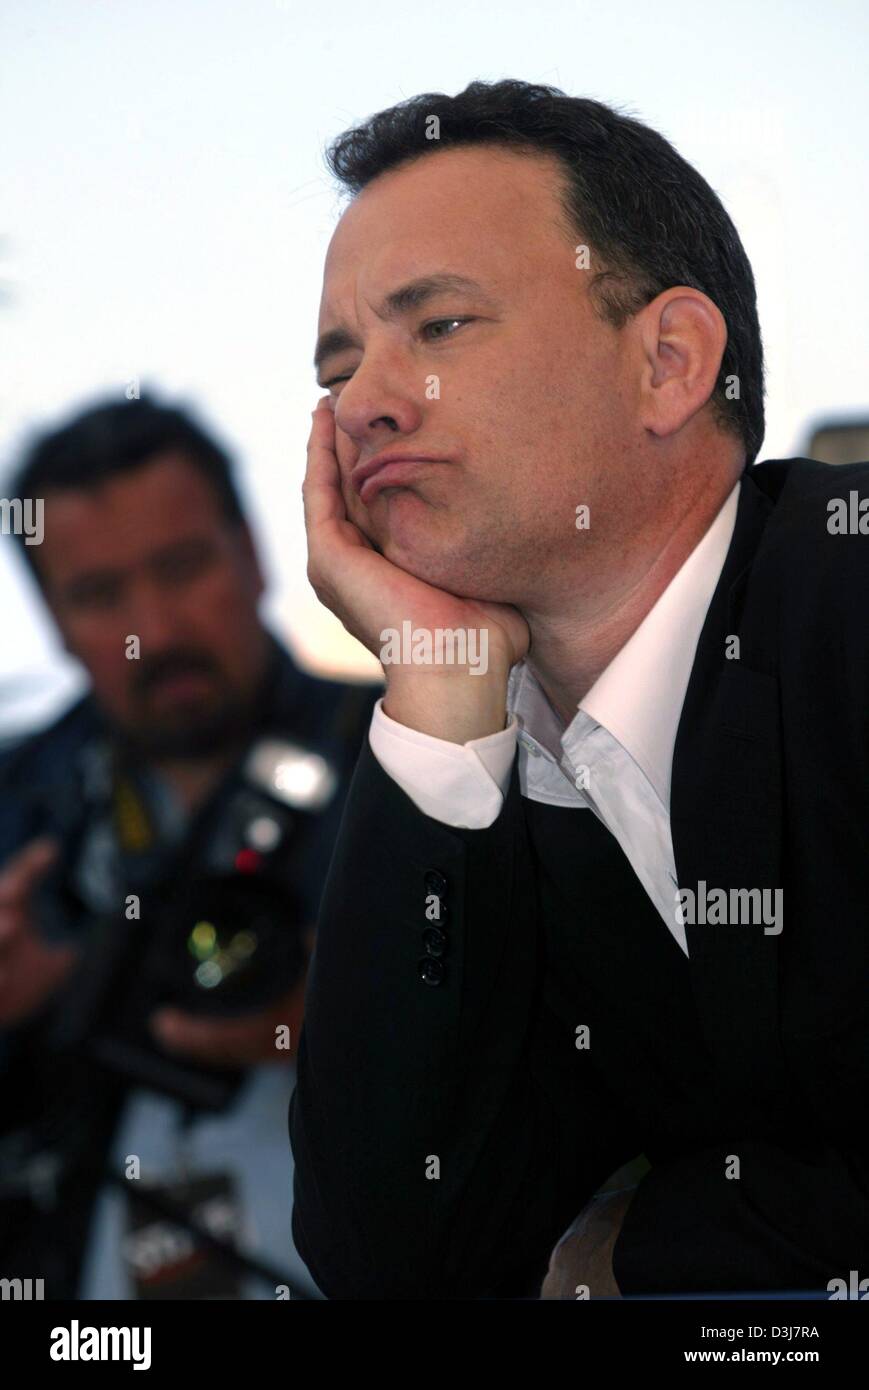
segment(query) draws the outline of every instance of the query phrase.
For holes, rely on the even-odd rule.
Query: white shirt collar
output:
[[[663,805],[669,809],[671,771],[677,729],[701,630],[724,564],[734,529],[740,488],[737,482],[701,541],[697,545],[626,644],[618,652],[580,702],[578,712],[566,730],[525,661],[512,668],[508,692],[508,708],[517,715],[527,735],[552,752],[560,745],[574,767],[582,762],[579,745],[593,727],[602,726],[623,746],[651,783]]]

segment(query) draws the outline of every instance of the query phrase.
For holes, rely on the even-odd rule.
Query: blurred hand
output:
[[[167,1051],[182,1054],[196,1061],[216,1066],[243,1067],[265,1062],[284,1062],[295,1059],[303,1017],[306,975],[286,994],[263,1010],[222,1019],[208,1019],[173,1008],[160,1008],[151,1016],[150,1025],[154,1036]],[[283,1024],[289,1028],[290,1048],[278,1048],[276,1029]],[[313,944],[313,932],[308,932],[305,939],[309,957]]]
[[[33,894],[40,881],[56,862],[59,846],[56,841],[44,837],[32,841],[8,860],[0,872],[0,1027],[13,1027],[37,1012],[61,987],[79,957],[79,947],[47,943],[41,936],[33,916],[32,905]]]
[[[586,1295],[577,1293],[577,1286],[587,1288],[589,1297],[621,1297],[612,1266],[613,1250],[628,1209],[636,1191],[635,1187],[598,1195],[588,1203],[553,1250],[547,1274],[542,1285],[540,1298],[545,1300],[568,1299],[575,1300]]]

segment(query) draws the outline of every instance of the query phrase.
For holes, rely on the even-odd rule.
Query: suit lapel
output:
[[[671,795],[671,825],[679,887],[695,893],[698,910],[703,890],[729,889],[767,889],[766,902],[774,903],[773,891],[781,885],[781,771],[779,693],[771,635],[772,597],[760,592],[747,604],[752,564],[773,505],[747,474],[743,479],[733,538],[700,638],[676,738]],[[773,1090],[781,1059],[778,1051],[777,999],[779,935],[766,932],[764,922],[711,924],[689,919],[686,928],[692,978],[702,1025],[715,1055],[726,1058],[729,1080],[742,1092],[747,1082],[751,1095]],[[739,636],[739,659],[727,659],[727,640]],[[787,928],[787,902],[783,903],[784,932]]]

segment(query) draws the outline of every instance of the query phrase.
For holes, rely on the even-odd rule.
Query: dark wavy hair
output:
[[[200,471],[212,487],[226,519],[234,525],[245,521],[230,457],[185,408],[163,403],[144,392],[139,399],[125,400],[107,399],[81,411],[59,428],[43,434],[33,441],[8,484],[8,495],[22,499],[43,497],[49,491],[96,488],[103,482],[142,467],[157,456],[170,451],[181,453]],[[35,554],[19,537],[22,552],[39,579]]]
[[[716,193],[661,134],[593,99],[569,97],[558,89],[511,79],[492,83],[475,81],[453,98],[441,93],[422,94],[382,111],[338,136],[325,151],[328,167],[345,190],[354,196],[375,178],[405,162],[451,146],[497,144],[525,153],[546,152],[558,158],[565,176],[563,207],[570,233],[589,245],[600,267],[592,283],[593,302],[604,319],[617,327],[668,287],[687,285],[705,293],[717,306],[725,319],[728,337],[712,399],[717,424],[744,442],[747,466],[755,460],[764,436],[764,366],[753,273],[738,233]],[[727,398],[728,379],[738,379],[739,398]]]

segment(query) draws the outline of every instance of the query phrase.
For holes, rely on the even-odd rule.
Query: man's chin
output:
[[[451,556],[443,547],[420,545],[411,549],[397,542],[394,537],[389,537],[380,551],[392,564],[417,579],[433,587],[456,597],[485,601],[489,596],[482,592],[481,577],[477,572],[473,557],[461,554]]]
[[[123,738],[134,754],[146,759],[207,759],[223,752],[241,740],[249,730],[249,719],[236,710],[222,712],[186,712],[175,717],[149,721],[123,730]]]
[[[430,508],[423,512],[416,506],[400,506],[393,501],[386,518],[378,517],[379,525],[374,525],[369,517],[364,524],[355,523],[378,552],[392,564],[417,579],[454,596],[482,602],[514,602],[515,576],[505,572],[500,557],[488,574],[480,563],[483,550],[466,533],[438,523],[443,515]],[[395,499],[411,497],[412,489],[390,489]]]

